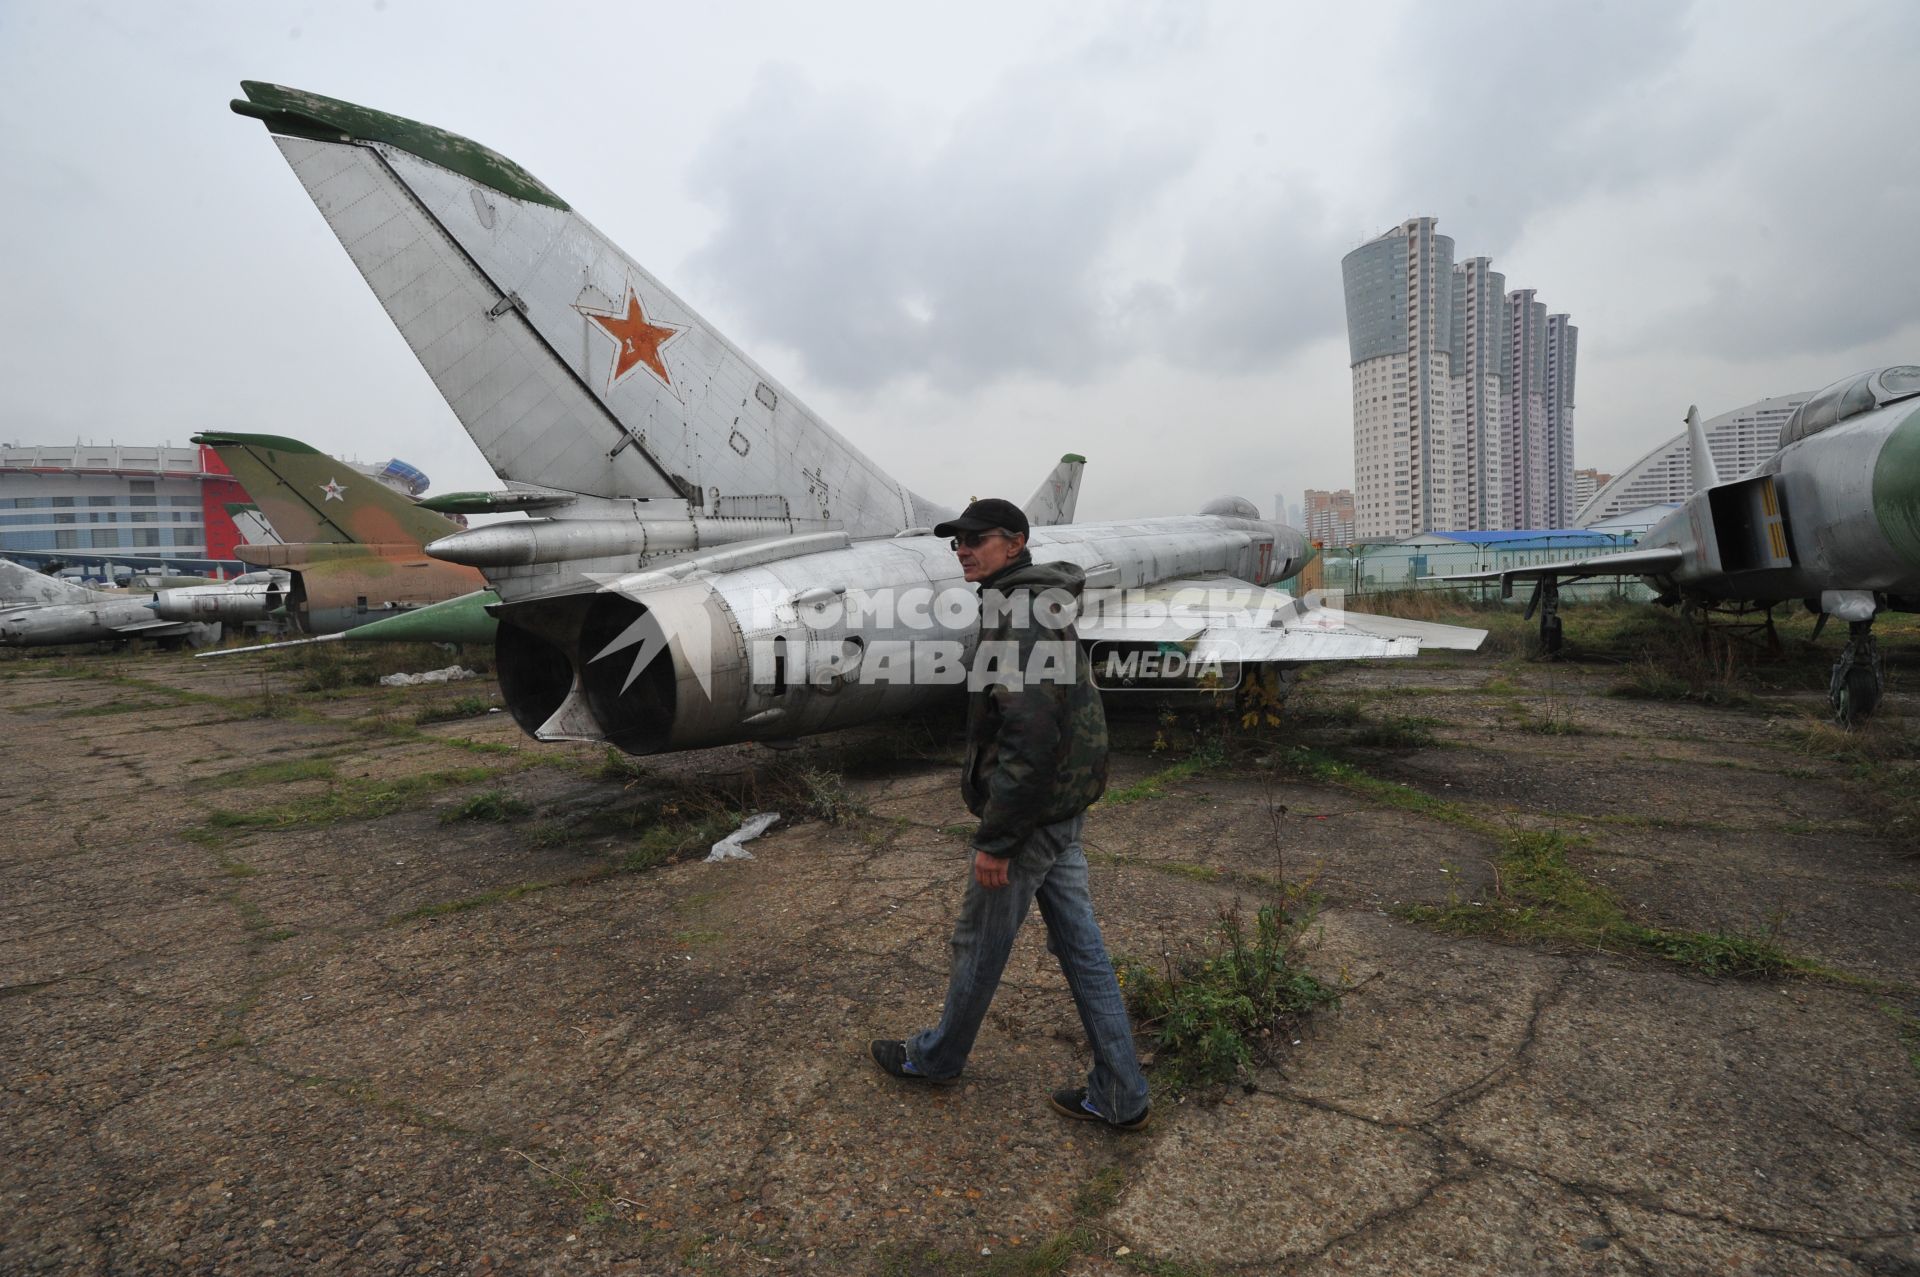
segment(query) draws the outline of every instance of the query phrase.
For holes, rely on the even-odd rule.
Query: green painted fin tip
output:
[[[224,446],[254,446],[294,454],[308,454],[319,455],[319,450],[304,442],[277,435],[209,431],[192,435],[189,442],[217,448]]]
[[[516,162],[476,142],[434,126],[340,100],[276,84],[248,80],[240,83],[246,98],[231,100],[234,113],[263,121],[271,132],[326,142],[367,141],[383,143],[419,157],[511,197],[569,212],[567,203]]]

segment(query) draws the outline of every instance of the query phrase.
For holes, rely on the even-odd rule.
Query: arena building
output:
[[[262,523],[249,516],[254,503],[210,446],[135,446],[77,444],[60,446],[0,446],[0,556],[38,567],[52,560],[112,565],[132,570],[167,568],[230,575],[248,570],[234,556],[235,545],[262,540]],[[425,474],[397,459],[380,466],[353,466],[410,496],[419,496],[429,486]]]

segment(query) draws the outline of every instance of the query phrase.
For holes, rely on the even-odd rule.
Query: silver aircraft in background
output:
[[[427,546],[432,556],[480,568],[500,597],[495,662],[505,702],[523,728],[541,739],[604,740],[634,754],[800,736],[896,713],[952,689],[943,679],[976,630],[959,566],[948,544],[929,530],[952,512],[908,490],[826,424],[525,169],[479,144],[418,122],[280,86],[245,81],[235,112],[263,121],[294,172],[507,491],[445,495],[422,504],[453,514],[519,512],[532,517],[455,532]],[[1473,648],[1485,632],[1320,609],[1267,587],[1296,573],[1310,550],[1299,530],[1261,519],[1248,501],[1224,496],[1189,516],[1072,524],[1079,457],[1069,456],[1031,502],[1034,558],[1078,564],[1088,580],[1077,629],[1085,642],[1240,666],[1416,654],[1422,645]],[[878,670],[907,649],[938,668]]]
[[[148,605],[152,594],[95,590],[39,573],[11,561],[0,559],[0,646],[41,646],[143,638],[200,647],[219,641],[221,625],[173,621],[157,617]]]
[[[1816,635],[1832,617],[1849,623],[1850,636],[1834,667],[1829,690],[1836,718],[1850,724],[1871,713],[1885,685],[1871,625],[1881,611],[1920,611],[1920,366],[1900,365],[1863,372],[1830,385],[1801,405],[1783,425],[1779,448],[1746,475],[1724,482],[1719,477],[1695,407],[1687,415],[1695,489],[1681,508],[1654,525],[1631,551],[1491,572],[1436,578],[1457,581],[1499,578],[1504,595],[1511,595],[1515,579],[1536,582],[1527,615],[1540,611],[1542,644],[1550,652],[1560,648],[1559,585],[1588,576],[1642,575],[1658,593],[1657,601],[1697,612],[1764,609],[1798,600],[1818,615]]]

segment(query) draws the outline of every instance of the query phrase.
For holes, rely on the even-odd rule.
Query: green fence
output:
[[[1497,599],[1500,595],[1499,582],[1448,582],[1423,578],[1519,568],[1636,549],[1632,540],[1623,537],[1616,543],[1596,544],[1589,538],[1546,538],[1486,545],[1453,542],[1383,543],[1320,550],[1323,588],[1353,597],[1412,591],[1449,591],[1466,598]],[[1636,575],[1599,577],[1561,586],[1561,596],[1568,601],[1596,601],[1610,599],[1650,601],[1655,593]],[[1531,582],[1516,581],[1513,599],[1523,604],[1532,592]]]

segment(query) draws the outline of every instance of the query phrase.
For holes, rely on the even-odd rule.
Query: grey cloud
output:
[[[1322,200],[1302,182],[1260,196],[1240,193],[1219,200],[1188,229],[1178,276],[1178,290],[1166,293],[1168,301],[1177,299],[1179,320],[1174,350],[1185,365],[1217,370],[1246,371],[1269,365],[1307,343],[1340,331],[1342,310],[1338,263],[1345,246],[1329,228]]]
[[[1647,326],[1641,348],[1665,345],[1718,356],[1759,360],[1803,353],[1835,354],[1887,338],[1915,322],[1920,286],[1920,256],[1908,246],[1920,216],[1920,187],[1894,122],[1913,119],[1910,70],[1920,56],[1920,26],[1891,8],[1809,37],[1796,51],[1795,71],[1805,85],[1849,84],[1847,93],[1797,91],[1786,81],[1754,117],[1742,145],[1725,157],[1725,171],[1699,221],[1703,236],[1726,242],[1705,298]]]
[[[766,336],[792,346],[822,382],[862,389],[914,372],[954,389],[1021,372],[1077,379],[1124,352],[1124,314],[1101,276],[1102,258],[1118,234],[1186,169],[1199,147],[1177,130],[1141,133],[1119,130],[1082,96],[1035,67],[1002,81],[936,142],[925,143],[880,100],[819,91],[790,70],[763,73],[742,110],[710,141],[695,163],[694,190],[720,213],[714,234],[692,265]]]
[[[1438,214],[1460,241],[1461,255],[1498,255],[1512,244],[1530,213],[1590,190],[1628,184],[1682,169],[1716,144],[1731,120],[1712,111],[1689,122],[1662,116],[1661,87],[1691,43],[1688,6],[1669,0],[1614,0],[1598,3],[1513,3],[1509,0],[1463,0],[1459,3],[1414,5],[1396,45],[1394,85],[1405,95],[1403,161],[1390,192],[1400,210],[1390,220],[1422,213]]]

